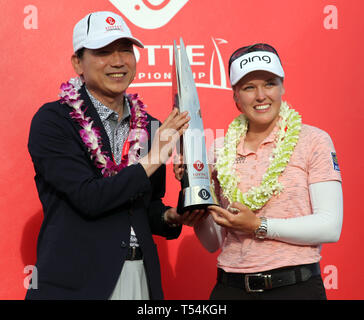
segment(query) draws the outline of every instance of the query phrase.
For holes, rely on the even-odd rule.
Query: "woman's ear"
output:
[[[235,102],[236,104],[238,100],[238,98],[234,87],[233,89],[233,98]]]
[[[285,78],[279,78],[280,80],[282,89],[281,90],[281,95],[284,95],[285,94],[284,79]]]
[[[237,108],[239,112],[244,113],[242,109],[237,102],[235,102],[236,108]]]
[[[233,99],[237,108],[240,112],[243,112],[239,104],[239,101],[238,96],[236,92],[235,88],[233,88]]]

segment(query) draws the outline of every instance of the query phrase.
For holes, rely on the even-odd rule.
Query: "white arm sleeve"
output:
[[[205,248],[207,250],[212,253],[219,249],[221,247],[224,237],[225,228],[220,226],[215,223],[211,215],[204,219],[194,226],[194,230],[196,235],[200,242]]]
[[[338,181],[326,181],[309,185],[310,194],[313,213],[306,216],[284,219],[273,219],[267,218],[268,228],[267,238],[278,240],[294,244],[303,245],[312,245],[324,243],[336,242],[340,239],[343,217],[343,199],[341,183]]]

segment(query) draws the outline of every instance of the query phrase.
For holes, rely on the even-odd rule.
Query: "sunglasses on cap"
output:
[[[237,59],[243,55],[244,55],[251,52],[260,51],[265,51],[273,53],[280,59],[278,54],[276,50],[271,46],[268,44],[262,43],[258,43],[249,46],[245,46],[238,49],[232,54],[229,60],[229,69],[230,71],[231,64]]]

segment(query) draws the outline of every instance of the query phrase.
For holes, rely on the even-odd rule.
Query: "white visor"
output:
[[[245,54],[233,61],[230,67],[230,80],[232,87],[241,79],[246,75],[251,72],[261,70],[270,72],[284,79],[284,71],[279,59],[277,55],[271,52],[265,51],[256,51]]]

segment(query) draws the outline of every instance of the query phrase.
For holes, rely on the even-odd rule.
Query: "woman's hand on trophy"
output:
[[[231,228],[250,233],[254,232],[260,225],[260,220],[255,213],[251,211],[248,207],[238,202],[233,202],[228,209],[224,209],[220,207],[216,206],[209,206],[208,210],[211,215],[216,223],[221,226]]]
[[[185,168],[185,166],[183,162],[183,155],[181,154],[177,155],[176,155],[173,160],[173,169],[175,176],[176,179],[180,181],[182,178],[184,174]]]

